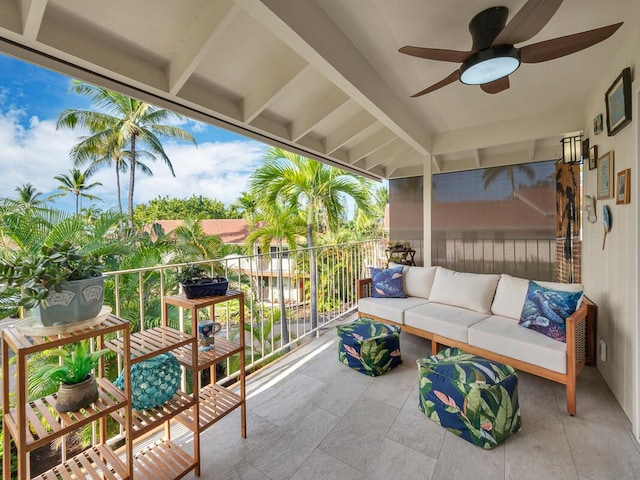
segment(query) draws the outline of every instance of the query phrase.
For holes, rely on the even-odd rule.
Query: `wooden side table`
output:
[[[415,266],[415,262],[414,259],[416,252],[414,249],[408,248],[401,249],[397,249],[387,248],[386,251],[387,260],[387,264],[391,262],[404,265]]]

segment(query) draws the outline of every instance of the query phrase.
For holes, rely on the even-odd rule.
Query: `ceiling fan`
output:
[[[470,21],[469,28],[473,42],[471,51],[464,51],[405,46],[399,49],[401,53],[425,59],[461,63],[461,67],[442,80],[411,96],[418,97],[434,91],[458,80],[466,84],[480,85],[483,91],[492,94],[498,93],[509,88],[509,76],[523,63],[538,63],[551,60],[583,50],[608,38],[619,29],[623,22],[591,30],[552,39],[517,48],[515,44],[527,41],[537,34],[550,20],[562,3],[562,0],[529,0],[514,16],[507,25],[508,10],[505,6],[493,7],[480,12]]]

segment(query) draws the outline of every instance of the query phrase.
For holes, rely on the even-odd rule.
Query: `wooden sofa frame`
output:
[[[496,353],[417,328],[406,325],[399,325],[406,332],[430,340],[433,355],[438,352],[440,346],[455,347],[466,352],[509,365],[516,369],[562,384],[566,386],[567,412],[574,417],[576,413],[576,380],[577,376],[585,364],[585,353],[586,347],[585,334],[588,299],[584,296],[582,304],[574,314],[567,318],[566,324],[567,364],[567,373],[564,374]],[[357,293],[357,300],[371,296],[372,282],[371,278],[358,280]],[[367,314],[362,314],[358,310],[358,317],[365,316],[383,323],[397,325],[397,323],[378,316]]]

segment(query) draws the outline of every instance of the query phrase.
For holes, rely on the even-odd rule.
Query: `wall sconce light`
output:
[[[563,162],[566,164],[578,164],[582,163],[582,134],[579,135],[564,137],[561,140],[562,149],[563,155]]]

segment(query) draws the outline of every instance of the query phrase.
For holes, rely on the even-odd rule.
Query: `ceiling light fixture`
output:
[[[463,83],[473,85],[479,85],[489,83],[509,75],[515,71],[520,65],[519,51],[512,46],[504,45],[503,46],[493,47],[476,52],[464,61],[460,68],[460,79]]]

